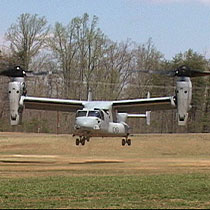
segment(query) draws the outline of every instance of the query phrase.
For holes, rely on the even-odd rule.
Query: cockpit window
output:
[[[87,115],[87,111],[78,111],[76,115],[76,117],[85,117]]]
[[[98,111],[89,111],[88,116],[90,117],[94,117],[101,118],[100,112]]]

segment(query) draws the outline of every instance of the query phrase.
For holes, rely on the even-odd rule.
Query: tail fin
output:
[[[92,101],[92,92],[91,88],[89,88],[88,93],[88,101]]]
[[[149,125],[150,125],[151,121],[151,111],[146,111],[146,124]]]
[[[147,125],[150,125],[151,119],[150,121],[151,111],[146,111],[146,121]],[[150,98],[150,93],[148,90],[147,97],[148,98]]]

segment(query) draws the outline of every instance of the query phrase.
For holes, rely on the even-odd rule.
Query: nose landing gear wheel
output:
[[[127,142],[128,146],[131,146],[131,139],[128,139]]]
[[[82,139],[81,142],[82,146],[86,145],[85,144],[85,139]]]
[[[78,146],[80,142],[80,140],[78,139],[76,139],[76,145]]]
[[[125,146],[127,144],[129,146],[131,146],[131,139],[122,139],[122,146]]]
[[[76,139],[76,146],[79,146],[80,143],[83,147],[85,145],[85,141],[89,142],[90,141],[90,137],[80,136],[80,137]]]

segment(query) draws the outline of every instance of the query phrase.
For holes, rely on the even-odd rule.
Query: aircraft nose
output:
[[[76,128],[80,128],[95,129],[99,129],[99,123],[97,119],[96,118],[84,117],[80,117],[76,118],[76,123],[75,121]]]

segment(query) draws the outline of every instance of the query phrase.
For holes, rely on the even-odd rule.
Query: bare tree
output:
[[[131,71],[133,67],[132,62],[132,58],[133,56],[131,50],[132,44],[131,42],[127,40],[126,42],[116,43],[111,41],[107,42],[107,46],[104,54],[103,59],[100,63],[99,67],[95,73],[95,80],[98,82],[97,87],[97,94],[99,99],[107,99],[105,100],[117,99],[123,97],[123,92],[125,87],[128,85],[129,77],[131,75]]]
[[[75,37],[75,25],[73,21],[68,25],[66,27],[59,23],[56,23],[52,34],[50,38],[49,39],[49,45],[52,51],[55,58],[58,62],[58,68],[62,71],[64,79],[64,93],[65,97],[68,97],[72,94],[70,93],[73,88],[74,87],[71,87],[70,81],[74,74],[75,64],[74,65],[75,60],[75,56],[78,49],[76,45],[74,35]]]
[[[44,45],[44,44],[48,35],[49,30],[49,26],[47,26],[47,20],[43,17],[38,17],[37,13],[36,15],[31,15],[27,13],[19,15],[21,16],[17,18],[17,23],[11,25],[6,34],[6,38],[10,43],[10,47],[13,53],[18,59],[20,63],[24,68],[29,69],[29,65],[31,61],[32,57],[36,56]]]
[[[146,43],[140,44],[136,44],[136,46],[133,50],[134,59],[135,65],[134,71],[131,78],[131,84],[136,86],[137,87],[132,90],[136,90],[132,93],[129,93],[129,95],[133,95],[133,97],[144,97],[149,89],[150,91],[151,89],[152,88],[148,86],[151,84],[154,77],[150,74],[145,74],[140,71],[142,70],[146,71],[153,70],[160,70],[161,65],[164,59],[163,60],[163,55],[157,50],[153,43],[151,37]]]
[[[79,61],[78,65],[79,79],[82,82],[80,83],[85,82],[86,86],[86,93],[85,97],[87,97],[87,94],[90,87],[90,83],[94,81],[94,75],[99,65],[99,64],[103,58],[106,45],[105,46],[106,41],[106,37],[98,27],[97,28],[98,18],[94,15],[93,18],[91,22],[89,24],[89,18],[88,14],[85,13],[82,18],[76,18],[75,21],[77,23],[76,32],[76,37],[75,37],[77,42],[79,51],[78,52],[77,56]],[[81,87],[79,90],[79,95],[81,92]]]
[[[76,97],[80,99],[86,97],[90,84],[91,79],[94,72],[100,60],[103,55],[103,49],[105,41],[105,37],[99,28],[97,28],[97,24],[98,18],[94,16],[90,24],[89,20],[89,16],[85,13],[82,17],[77,17],[73,19],[66,27],[59,23],[56,23],[52,36],[49,40],[49,44],[55,56],[59,63],[61,71],[63,72],[65,88],[65,97]],[[84,91],[83,85],[86,84],[86,89],[85,94],[82,94]]]

